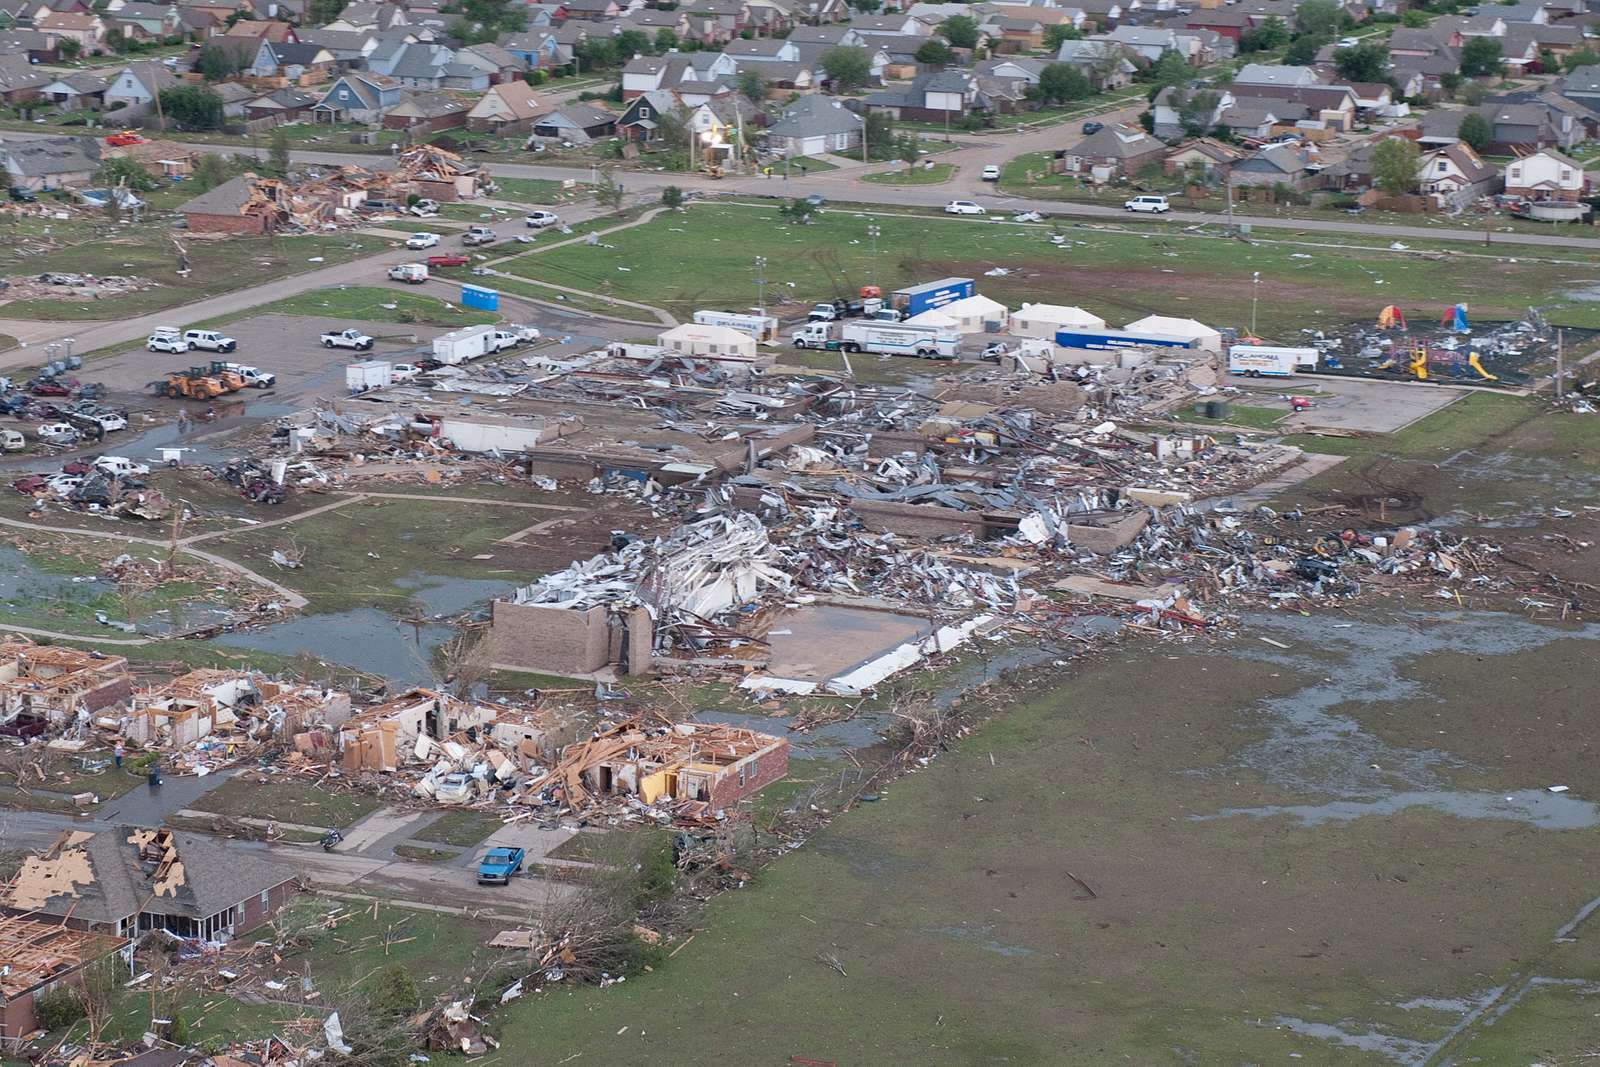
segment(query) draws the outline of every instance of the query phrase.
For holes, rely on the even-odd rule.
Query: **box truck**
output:
[[[1147,334],[1140,334],[1117,330],[1058,330],[1055,335],[1055,344],[1061,347],[1094,350],[1110,350],[1149,347],[1194,348],[1193,342],[1176,337]]]
[[[497,352],[496,327],[489,325],[480,325],[456,330],[440,335],[433,340],[433,357],[441,363],[448,365],[457,365]]]
[[[346,380],[347,390],[352,394],[364,392],[371,389],[387,387],[392,384],[391,363],[380,360],[368,360],[347,365],[346,370]]]
[[[791,336],[794,347],[915,356],[940,359],[957,359],[961,335],[954,330],[859,320],[835,324],[816,322],[803,325]]]
[[[975,282],[969,278],[952,277],[897,290],[890,294],[890,305],[909,318],[926,311],[975,295]]]
[[[749,335],[759,342],[775,340],[778,335],[779,323],[775,317],[753,314],[746,314],[709,310],[696,310],[693,315],[693,321],[697,324],[730,328]]]
[[[1320,356],[1316,348],[1304,347],[1282,347],[1239,344],[1230,346],[1228,354],[1228,373],[1252,376],[1288,376],[1300,371],[1315,371]]]

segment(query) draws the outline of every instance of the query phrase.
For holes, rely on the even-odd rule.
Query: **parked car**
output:
[[[85,476],[62,473],[45,477],[45,490],[53,495],[64,497],[84,484]]]
[[[55,379],[37,378],[28,383],[28,391],[36,396],[66,397],[71,395],[73,389],[66,383]]]
[[[25,188],[13,186],[9,190],[9,196],[12,201],[20,203],[36,203],[38,199],[36,194],[32,191]]]
[[[990,164],[983,167],[981,174],[982,180],[998,182],[1001,176],[1001,169],[998,165]]]
[[[434,200],[425,198],[420,200],[409,208],[409,214],[416,217],[423,218],[436,217],[439,213],[439,204]]]
[[[28,711],[19,711],[14,717],[0,725],[0,736],[26,739],[41,736],[47,731],[49,722],[46,717]]]
[[[1341,49],[1357,47],[1360,43],[1359,38],[1352,36],[1345,36],[1339,40],[1336,47]]]
[[[814,208],[820,207],[826,202],[824,196],[814,193],[807,196],[804,201],[807,206]]]
[[[0,451],[20,451],[26,448],[26,440],[22,433],[9,429],[0,430]]]
[[[98,472],[119,477],[140,477],[150,474],[150,469],[148,465],[137,463],[125,457],[115,456],[102,456],[94,461],[93,467]]]
[[[147,349],[152,352],[186,353],[191,346],[175,328],[159,328],[147,338]]]
[[[464,245],[469,247],[490,244],[497,240],[497,235],[492,228],[481,225],[471,225],[461,239]]]
[[[966,200],[951,200],[943,209],[945,213],[957,215],[986,215],[986,210],[974,202]]]
[[[238,341],[215,330],[189,329],[183,335],[183,341],[192,349],[201,349],[215,352],[230,353],[236,350]]]
[[[560,221],[559,216],[552,212],[544,210],[536,210],[529,213],[525,218],[525,225],[530,228],[542,228],[558,224]]]
[[[77,411],[68,413],[67,419],[75,420],[92,434],[97,430],[102,433],[109,433],[126,429],[128,425],[126,418],[117,412],[98,412]]]
[[[376,198],[367,200],[359,206],[359,209],[375,213],[399,213],[403,210],[398,202],[391,199]]]
[[[423,284],[429,280],[429,270],[426,265],[417,263],[407,263],[391,266],[387,273],[388,278],[409,284]]]
[[[1100,122],[1091,120],[1086,122],[1082,125],[1081,132],[1085,135],[1091,135],[1099,132],[1104,128],[1104,124]]]
[[[430,268],[454,267],[465,265],[469,262],[468,257],[459,253],[442,253],[427,257],[426,265]]]
[[[77,430],[69,424],[64,422],[56,422],[39,425],[35,435],[43,442],[56,445],[69,445],[75,443],[80,436]]]
[[[1170,205],[1166,196],[1162,195],[1141,195],[1124,202],[1124,209],[1131,212],[1152,213],[1165,213],[1170,211]]]
[[[423,249],[433,247],[439,244],[440,240],[439,235],[429,232],[415,232],[410,235],[406,241],[406,247],[413,249]]]
[[[414,364],[405,363],[392,364],[390,375],[392,381],[397,383],[414,380],[421,372],[421,368]]]

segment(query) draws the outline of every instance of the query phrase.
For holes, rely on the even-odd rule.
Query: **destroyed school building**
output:
[[[432,145],[420,145],[399,154],[393,161],[375,162],[371,167],[346,165],[307,175],[297,181],[244,174],[231,179],[179,206],[192,233],[256,234],[280,232],[313,232],[358,222],[356,211],[370,200],[387,200],[403,204],[413,195],[445,203],[470,200],[485,194],[490,184],[487,171],[452,152]]]

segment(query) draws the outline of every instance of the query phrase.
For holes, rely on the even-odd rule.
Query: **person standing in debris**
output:
[[[119,739],[114,750],[114,758],[115,768],[120,771],[122,768],[123,759],[125,752],[125,747],[123,742]]]

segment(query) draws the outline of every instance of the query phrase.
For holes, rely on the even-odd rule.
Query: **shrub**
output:
[[[58,986],[43,994],[35,1003],[35,1017],[39,1025],[50,1032],[67,1028],[85,1017],[84,1007],[79,998],[70,988]]]

